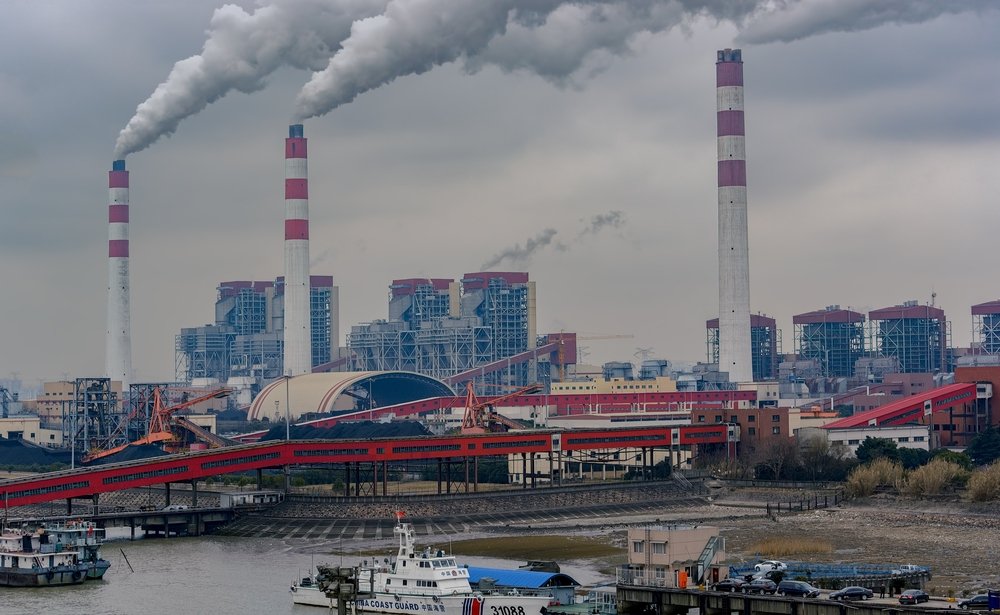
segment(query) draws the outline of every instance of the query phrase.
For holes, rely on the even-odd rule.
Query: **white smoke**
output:
[[[177,62],[165,81],[139,107],[119,136],[115,149],[116,158],[141,150],[176,130],[182,120],[234,90],[249,93],[264,88],[268,75],[284,66],[316,71],[297,97],[295,115],[301,119],[321,115],[401,76],[422,73],[445,63],[459,62],[470,72],[491,64],[508,71],[528,70],[561,85],[568,82],[598,53],[626,55],[636,35],[685,27],[693,19],[702,17],[735,23],[742,32],[737,41],[748,44],[795,40],[819,34],[870,29],[886,24],[921,23],[945,14],[1000,8],[994,0],[325,0],[279,0],[248,13],[234,4],[216,9],[201,53]]]
[[[166,79],[137,109],[135,114],[120,133],[115,146],[115,157],[119,158],[146,148],[161,137],[172,134],[182,120],[196,113],[233,90],[250,93],[263,88],[269,75],[282,66],[313,70],[321,70],[351,31],[351,25],[359,19],[380,14],[389,0],[281,0],[248,13],[236,5],[224,5],[214,12],[202,53],[177,62]]]
[[[697,15],[708,14],[718,18],[740,20],[758,7],[755,0],[710,1],[648,0],[425,0],[391,0],[383,14],[355,23],[341,50],[332,57],[326,69],[315,74],[302,89],[296,102],[296,115],[300,120],[322,115],[364,93],[406,75],[423,73],[439,65],[461,60],[467,70],[474,71],[486,64],[494,64],[507,70],[528,69],[559,83],[575,71],[598,49],[617,54],[628,52],[630,41],[639,33],[667,30]]]
[[[774,42],[789,42],[825,33],[862,31],[889,24],[900,25],[923,23],[944,15],[974,11],[978,12],[1000,8],[1000,3],[992,0],[802,0],[780,2],[761,13],[743,29],[737,38],[738,44],[758,44]]]

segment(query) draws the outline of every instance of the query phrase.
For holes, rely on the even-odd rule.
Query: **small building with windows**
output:
[[[908,424],[904,425],[879,427],[873,426],[867,426],[851,428],[828,429],[820,428],[808,428],[799,430],[798,435],[800,442],[807,442],[810,438],[825,437],[831,446],[845,446],[854,454],[867,437],[888,439],[896,443],[899,448],[913,448],[927,451],[938,447],[937,442],[932,442],[933,435],[930,425]]]
[[[726,559],[725,542],[717,527],[698,525],[676,525],[660,527],[629,528],[627,536],[628,552],[628,563],[619,568],[618,583],[642,586],[681,588],[702,584],[709,585],[728,576],[729,567],[723,563]]]

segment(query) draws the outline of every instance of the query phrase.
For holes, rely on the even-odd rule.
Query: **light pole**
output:
[[[285,384],[285,389],[286,397],[285,401],[286,421],[286,441],[290,441],[290,428],[289,389],[289,381],[291,376],[287,374],[284,376]]]

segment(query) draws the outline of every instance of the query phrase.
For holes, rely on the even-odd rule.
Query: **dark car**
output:
[[[777,584],[772,580],[765,578],[757,578],[752,580],[749,584],[745,584],[742,588],[742,592],[747,593],[774,594],[777,590]]]
[[[958,607],[965,609],[984,609],[988,607],[988,594],[978,594],[969,599],[963,600],[958,603]]]
[[[715,591],[731,592],[742,591],[742,589],[747,583],[741,579],[730,577],[722,580],[713,585],[712,588]]]
[[[828,598],[835,600],[866,600],[873,597],[873,591],[867,588],[858,586],[849,586],[830,593]]]
[[[910,589],[901,593],[898,600],[900,604],[917,604],[921,602],[928,602],[930,598],[928,592],[918,589]]]
[[[783,580],[778,585],[777,590],[777,594],[783,596],[787,595],[790,596],[813,598],[819,596],[820,590],[803,581]]]

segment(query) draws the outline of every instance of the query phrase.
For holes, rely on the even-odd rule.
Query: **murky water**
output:
[[[313,563],[343,563],[353,565],[359,558],[353,555],[333,556],[334,546],[264,539],[209,536],[205,537],[106,542],[102,555],[113,564],[102,581],[91,581],[75,586],[36,589],[0,588],[0,615],[35,615],[39,613],[101,615],[177,615],[207,613],[214,615],[291,614],[323,613],[323,609],[292,605],[288,587],[294,579],[307,573]],[[603,579],[583,564],[562,569],[583,584],[595,584]],[[520,563],[479,557],[461,557],[460,562],[475,565],[514,568]],[[341,549],[349,551],[372,546],[344,544]],[[383,541],[388,554],[393,544]],[[134,570],[129,569],[125,556]]]

